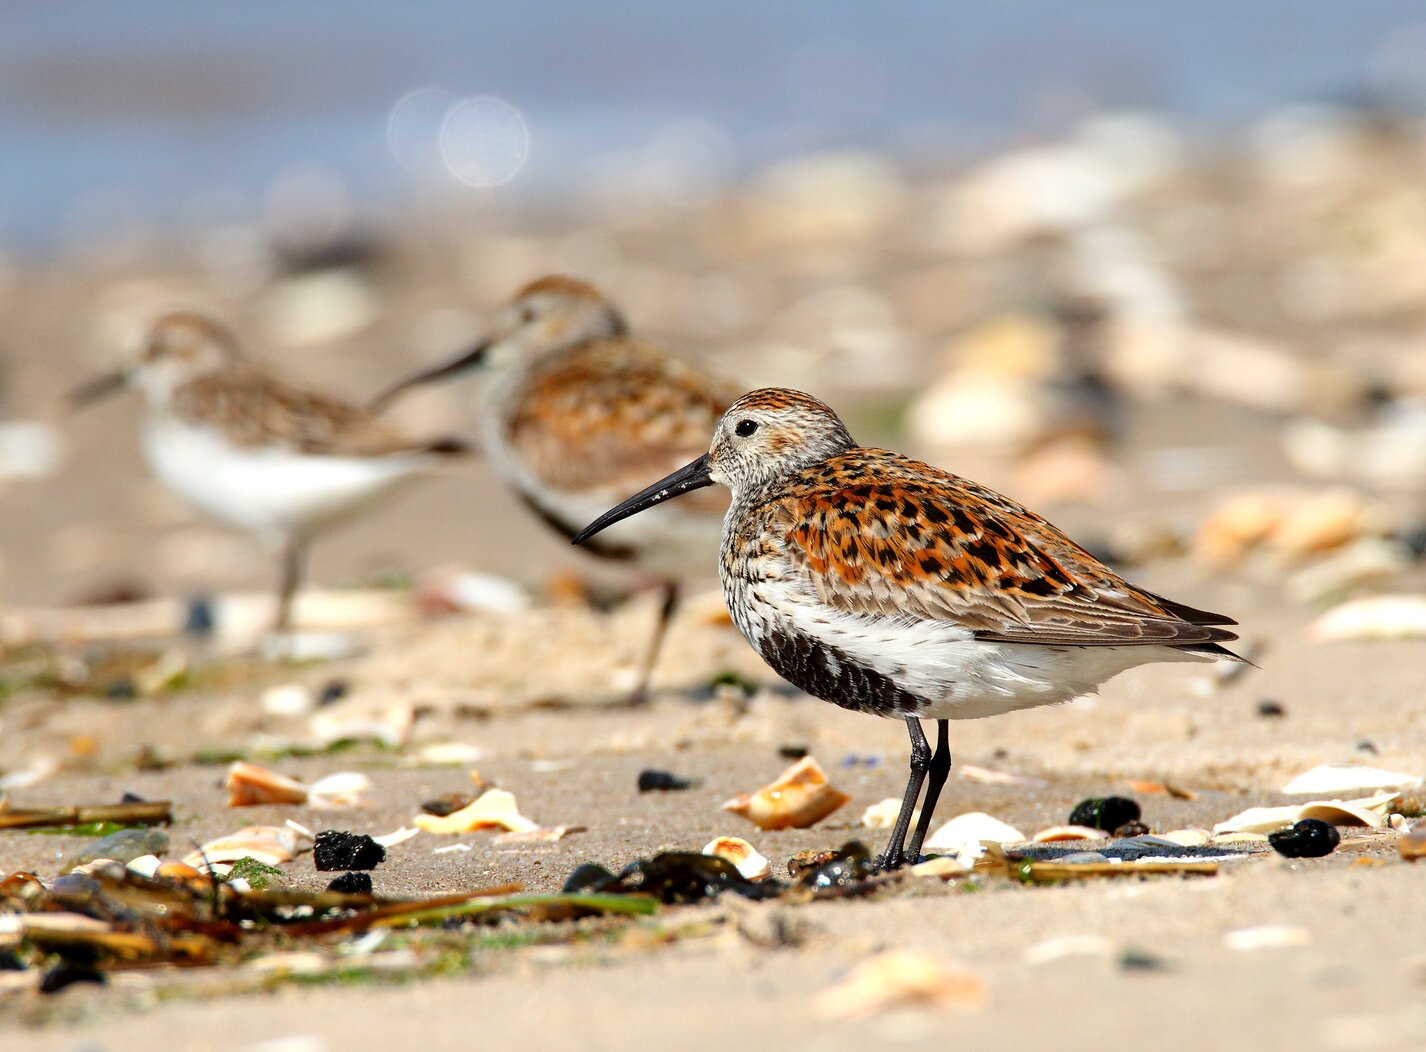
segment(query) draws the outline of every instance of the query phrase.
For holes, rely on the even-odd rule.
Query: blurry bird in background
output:
[[[483,448],[504,478],[536,515],[567,538],[653,475],[666,472],[704,451],[721,415],[740,390],[631,335],[622,315],[600,292],[584,282],[561,276],[546,276],[524,287],[495,318],[488,335],[472,350],[392,386],[371,404],[378,411],[408,389],[479,369],[488,374],[480,400]],[[629,560],[659,579],[663,597],[657,624],[631,699],[636,704],[647,700],[651,675],[684,578],[713,563],[727,498],[700,494],[612,529],[590,550],[603,558]]]
[[[95,379],[71,393],[76,407],[131,386],[140,389],[147,403],[142,440],[149,465],[164,483],[189,503],[226,524],[253,532],[282,551],[274,631],[284,632],[290,625],[294,597],[302,580],[308,548],[316,535],[366,510],[406,483],[467,451],[457,439],[415,439],[379,419],[374,411],[286,383],[243,356],[231,334],[209,319],[193,313],[175,312],[160,317],[149,328],[138,360]]]

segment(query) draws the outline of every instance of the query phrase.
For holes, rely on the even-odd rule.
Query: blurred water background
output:
[[[413,198],[500,188],[507,198],[559,200],[637,173],[673,194],[700,192],[784,156],[851,145],[938,167],[1017,142],[1055,135],[1097,110],[1148,109],[1171,117],[1183,132],[1211,139],[1292,102],[1416,110],[1426,96],[1426,6],[1407,0],[1293,0],[1067,4],[1019,0],[977,5],[918,0],[886,6],[851,2],[669,4],[651,0],[569,3],[370,2],[341,4],[264,0],[237,5],[69,0],[6,4],[0,18],[0,240],[14,251],[51,251],[134,225],[186,225],[249,219],[278,202],[326,188],[356,208],[401,206]]]

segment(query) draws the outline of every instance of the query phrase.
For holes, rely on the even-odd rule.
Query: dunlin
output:
[[[496,319],[491,331],[473,350],[391,387],[372,404],[379,409],[409,388],[480,368],[489,374],[482,391],[482,445],[499,471],[531,510],[566,538],[649,476],[670,469],[706,449],[718,419],[737,396],[738,390],[630,334],[621,313],[591,285],[568,277],[547,276],[523,288]],[[615,529],[588,550],[604,558],[629,560],[661,580],[663,599],[659,619],[635,687],[634,701],[643,700],[666,626],[677,602],[678,583],[701,556],[716,552],[726,499],[707,495]]]
[[[275,630],[286,629],[309,543],[316,534],[362,511],[401,485],[466,450],[458,441],[411,439],[367,409],[287,384],[241,355],[232,335],[208,319],[192,313],[172,313],[159,318],[148,331],[139,360],[82,386],[71,397],[78,406],[131,385],[140,389],[148,402],[143,444],[149,465],[164,483],[190,503],[224,523],[252,531],[283,550]]]
[[[895,452],[858,446],[836,413],[809,394],[765,388],[743,396],[730,407],[717,426],[709,452],[601,515],[573,539],[577,544],[637,512],[717,482],[732,490],[732,505],[723,525],[720,573],[727,605],[742,633],[779,675],[807,693],[849,709],[905,720],[911,737],[911,774],[883,864],[890,868],[917,857],[951,764],[947,721],[987,716],[1076,698],[1128,668],[1155,661],[1241,659],[1219,644],[1237,637],[1220,626],[1236,623],[1227,617],[1181,605],[1127,583],[1047,521],[992,490]],[[928,774],[925,802],[908,850],[904,847],[913,810]],[[919,720],[936,719],[939,739],[933,755]]]

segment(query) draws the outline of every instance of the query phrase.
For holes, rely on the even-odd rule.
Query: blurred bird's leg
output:
[[[938,736],[936,751],[930,759],[925,797],[920,817],[917,823],[906,857],[913,864],[919,861],[922,845],[931,822],[941,792],[948,777],[952,764],[948,738],[948,719],[937,720]]]
[[[906,722],[911,741],[910,774],[899,813],[885,852],[877,864],[888,870],[899,868],[905,859],[904,847],[911,817],[920,794],[921,788],[931,761],[931,751],[918,719],[914,717],[907,717]]]
[[[273,633],[282,633],[288,630],[291,618],[293,603],[304,573],[307,553],[307,539],[296,535],[286,537],[282,553],[281,572],[276,615],[272,629]]]
[[[636,686],[629,699],[629,706],[641,706],[647,704],[651,697],[650,692],[651,681],[668,627],[676,610],[680,596],[680,586],[675,580],[663,580],[659,586],[662,598],[657,620]]]

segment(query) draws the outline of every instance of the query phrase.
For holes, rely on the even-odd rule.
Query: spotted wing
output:
[[[608,490],[612,494],[628,494],[706,453],[717,422],[738,394],[731,386],[653,348],[629,339],[594,342],[551,360],[531,375],[506,426],[506,436],[514,453],[532,475],[552,488],[572,492]],[[727,500],[712,491],[686,499],[716,507]]]
[[[820,599],[840,610],[872,616],[961,624],[983,640],[1061,645],[1102,646],[1150,645],[1207,646],[1237,636],[1213,625],[1234,623],[1228,618],[1172,604],[1128,584],[1049,523],[995,492],[894,454],[880,454],[881,462],[859,467],[870,451],[853,451],[834,485],[818,485],[804,494],[782,496],[769,511],[788,557],[807,574]]]
[[[368,410],[336,398],[291,385],[245,362],[233,368],[199,377],[175,393],[174,411],[190,419],[217,423],[233,441],[248,448],[278,444],[312,456],[379,456],[429,451],[448,454],[464,452],[464,446],[456,440],[426,440],[413,438]]]

